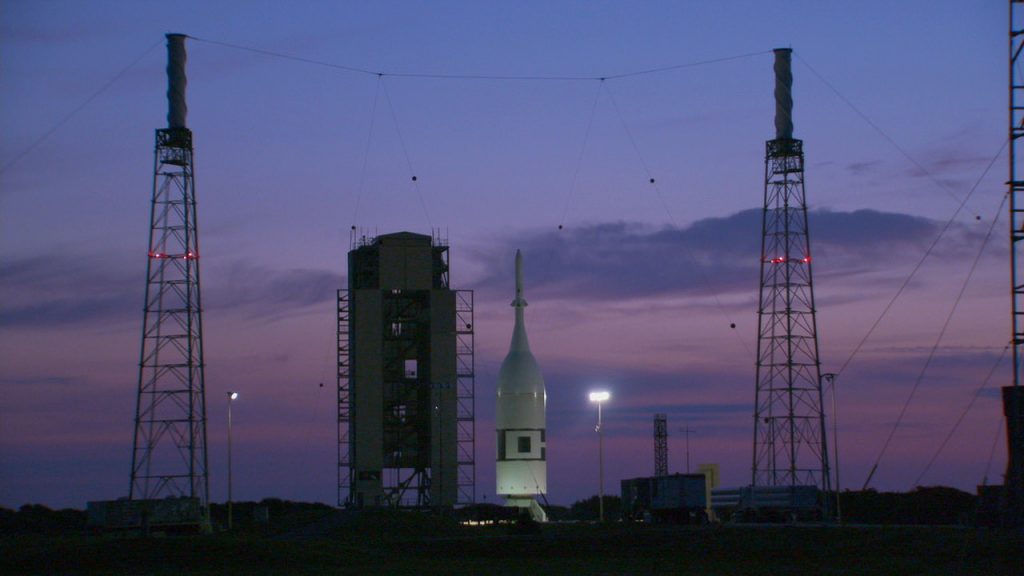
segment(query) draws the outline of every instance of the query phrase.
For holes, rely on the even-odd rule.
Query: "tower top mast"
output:
[[[793,107],[792,92],[792,85],[793,79],[791,69],[791,58],[792,48],[779,48],[774,50],[775,58],[774,64],[775,80],[775,88],[774,92],[776,107],[775,119],[776,139],[784,139],[788,140],[793,138],[793,128],[792,111]]]
[[[186,34],[170,33],[166,35],[168,51],[168,61],[166,70],[168,78],[168,88],[167,92],[168,104],[167,122],[170,129],[186,128],[187,107],[186,98],[186,90],[187,84],[186,67],[187,55],[185,45]]]

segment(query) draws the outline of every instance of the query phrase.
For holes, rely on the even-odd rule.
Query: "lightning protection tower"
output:
[[[168,127],[156,130],[154,182],[151,208],[150,233],[130,491],[129,500],[154,500],[173,496],[195,499],[205,511],[209,497],[206,440],[206,415],[200,291],[198,230],[196,216],[192,134],[186,126],[185,35],[168,33]]]
[[[666,414],[655,414],[654,419],[654,439],[655,461],[655,476],[668,476],[668,446],[667,441],[668,437],[667,428],[667,418]]]
[[[758,508],[757,492],[773,492],[773,498],[789,494],[788,505],[782,507],[795,515],[801,507],[798,494],[805,493],[805,487],[815,487],[828,494],[830,485],[813,291],[812,266],[804,185],[804,160],[801,140],[793,139],[790,49],[776,49],[775,57],[776,138],[767,142],[760,285],[752,482],[754,494],[753,505]],[[827,505],[820,504],[820,514],[827,516]]]

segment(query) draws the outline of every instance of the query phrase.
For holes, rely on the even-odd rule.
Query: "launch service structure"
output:
[[[444,508],[473,503],[475,486],[474,431],[473,291],[450,290],[447,242],[439,238],[407,231],[370,237],[355,237],[348,258],[348,289],[338,293],[338,504],[349,507]]]
[[[546,513],[537,501],[537,497],[544,497],[547,491],[546,446],[546,393],[544,380],[538,364],[530,349],[525,325],[524,314],[527,304],[523,293],[522,254],[517,250],[515,260],[515,298],[511,304],[515,310],[515,322],[509,351],[500,368],[497,384],[496,430],[497,434],[496,493],[505,497],[507,506],[526,509],[535,521],[547,521]]]

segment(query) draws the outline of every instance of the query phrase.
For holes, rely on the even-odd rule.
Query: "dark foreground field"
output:
[[[612,524],[603,526],[588,524],[548,525],[533,533],[507,526],[463,527],[447,520],[421,515],[378,514],[354,516],[337,513],[312,520],[304,525],[201,536],[132,539],[82,535],[68,536],[22,535],[4,536],[0,542],[0,574],[532,574],[721,574],[897,574],[1024,575],[1024,537],[1020,533],[956,527],[802,527],[786,526],[670,527]]]

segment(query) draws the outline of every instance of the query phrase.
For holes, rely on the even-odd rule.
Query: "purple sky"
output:
[[[201,246],[212,499],[225,499],[226,390],[242,393],[234,408],[235,494],[238,499],[280,498],[335,502],[334,290],[342,286],[351,225],[384,232],[441,230],[450,240],[453,287],[476,290],[477,500],[493,501],[494,378],[511,336],[513,249],[524,249],[530,342],[548,381],[549,500],[563,505],[596,492],[595,412],[585,393],[598,385],[614,393],[606,414],[606,490],[616,492],[618,479],[653,473],[652,415],[668,413],[671,472],[685,466],[681,427],[691,426],[691,462],[720,462],[727,486],[749,482],[764,142],[773,136],[772,47],[793,47],[795,136],[804,140],[823,371],[837,372],[993,158],[1005,139],[1006,7],[1000,3],[924,2],[346,2],[276,3],[7,1],[0,7],[0,506],[37,502],[60,508],[127,494],[151,190],[153,130],[166,124],[165,32],[388,73],[599,77],[749,54],[745,58],[605,81],[501,81],[378,77],[189,40],[188,122],[195,135]],[[1005,157],[1000,157],[913,281],[839,379],[842,486],[860,488],[925,361],[1004,195]],[[998,357],[1009,336],[1007,243],[1003,218],[872,484],[882,490],[909,490]],[[982,481],[1001,413],[995,388],[1011,378],[1006,361],[922,482],[972,489]],[[999,482],[1006,455],[1000,436],[988,480]]]

